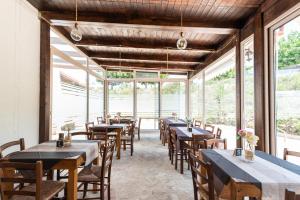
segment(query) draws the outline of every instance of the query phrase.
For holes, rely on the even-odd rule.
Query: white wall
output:
[[[37,10],[30,5],[26,0],[1,0],[0,9],[0,85],[0,144],[23,137],[25,138],[26,148],[38,143],[39,102],[39,79],[40,35],[40,24]]]

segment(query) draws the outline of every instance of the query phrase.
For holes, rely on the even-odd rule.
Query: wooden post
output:
[[[242,93],[241,84],[242,86],[241,80],[242,82],[241,75],[241,36],[241,32],[239,29],[236,34],[236,57],[236,127],[237,133],[242,127],[242,122],[241,124],[242,116],[242,108],[241,110],[242,102]],[[237,140],[237,147],[241,147],[241,140]]]
[[[51,89],[50,82],[51,84],[50,79],[51,72],[50,68],[51,66],[50,61],[51,57],[50,50],[50,25],[46,22],[43,20],[41,20],[40,37],[40,92],[39,115],[39,142],[41,143],[45,141],[48,141],[50,137],[50,103],[50,87]]]
[[[255,97],[255,131],[256,135],[260,138],[258,144],[257,149],[260,150],[265,151],[265,136],[266,132],[265,121],[265,99],[264,70],[264,33],[263,18],[263,14],[259,11],[255,17],[254,22],[254,85],[255,87],[254,91]]]

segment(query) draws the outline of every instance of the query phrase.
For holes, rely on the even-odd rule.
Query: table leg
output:
[[[180,173],[183,174],[183,149],[180,149]]]
[[[69,169],[68,183],[67,186],[67,199],[70,200],[76,200],[77,198],[77,189],[78,177],[77,170],[78,172],[77,168],[73,169]]]
[[[116,141],[117,151],[117,159],[120,159],[121,157],[121,132],[122,130],[121,129],[117,129]]]

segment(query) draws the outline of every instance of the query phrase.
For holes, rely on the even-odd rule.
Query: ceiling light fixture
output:
[[[76,4],[76,11],[75,22],[74,26],[71,31],[70,35],[73,40],[77,42],[81,40],[82,38],[82,33],[79,31],[78,26],[77,19],[78,21],[78,15],[77,4],[77,0],[75,0]]]
[[[177,47],[179,50],[183,50],[186,49],[187,45],[187,40],[184,38],[183,33],[183,27],[182,29],[183,25],[183,20],[182,5],[182,0],[181,1],[180,9],[181,15],[181,26],[180,37],[177,41]]]

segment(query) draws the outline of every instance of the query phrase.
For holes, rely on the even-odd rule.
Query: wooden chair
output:
[[[191,168],[192,176],[194,191],[194,200],[204,199],[207,200],[216,200],[215,196],[214,185],[214,179],[213,174],[212,167],[210,163],[205,163],[197,158],[193,153],[189,151],[189,160]]]
[[[213,134],[214,132],[215,127],[213,125],[205,124],[204,129],[208,131]]]
[[[217,128],[217,130],[215,138],[220,139],[221,139],[222,131],[220,128]]]
[[[104,127],[102,128],[97,128],[97,131],[92,131],[91,134],[90,139],[93,140],[99,140],[101,143],[99,147],[100,147],[99,151],[102,157],[102,154],[103,156],[105,145],[106,147],[109,141],[108,130],[108,128]]]
[[[121,135],[121,143],[123,143],[123,149],[126,150],[126,146],[130,146],[131,156],[133,155],[134,147],[134,136],[135,122],[133,122],[133,123],[129,125],[128,131],[126,131],[124,135]]]
[[[286,148],[284,148],[284,152],[283,159],[286,160],[287,160],[287,157],[290,156],[299,157],[300,159],[300,152],[292,151],[291,151]]]
[[[90,128],[94,127],[94,122],[87,122],[89,123],[85,123],[86,132],[91,132]]]
[[[165,129],[165,127],[164,122],[161,118],[159,123],[160,131],[160,141],[161,139],[163,144],[163,140]]]
[[[104,193],[106,189],[108,193],[108,200],[110,200],[110,187],[111,169],[113,157],[114,148],[115,144],[113,141],[112,143],[107,145],[104,149],[101,165],[101,166],[94,165],[89,168],[85,168],[81,171],[79,172],[78,177],[78,182],[81,183],[78,188],[78,192],[83,192],[83,199],[85,199],[86,193],[89,191],[95,192],[96,191],[100,191],[100,200],[104,200]],[[100,185],[100,189],[88,189],[88,184],[99,185]],[[84,186],[83,190],[79,189],[83,186]]]
[[[88,132],[81,131],[79,132],[74,132],[70,133],[73,140],[73,137],[80,136],[86,137],[85,138],[86,140],[90,140],[91,136],[92,135]],[[68,178],[68,171],[66,170],[56,170],[56,176],[57,180],[66,179]]]
[[[194,120],[194,126],[197,127],[201,128],[202,122],[199,120]]]
[[[192,145],[193,154],[196,155],[198,153],[199,149],[203,149],[205,147],[204,144],[204,140],[207,139],[213,138],[213,135],[209,136],[208,135],[192,134],[192,143],[191,147]]]
[[[38,161],[32,164],[27,163],[15,162],[9,162],[6,160],[2,160],[0,163],[0,170],[2,174],[0,178],[1,188],[1,198],[4,200],[11,199],[16,200],[33,199],[40,200],[51,199],[57,195],[61,191],[65,188],[65,183],[57,181],[42,181],[43,175],[43,169],[42,162]],[[21,177],[12,176],[14,173],[14,171],[20,171],[18,170],[28,171],[32,171],[34,174],[34,176],[19,176]],[[25,186],[17,190],[13,188],[13,184],[20,183]]]
[[[187,151],[191,148],[187,145],[189,144],[183,144],[184,146],[179,147],[177,144],[177,135],[176,130],[171,128],[170,130],[171,134],[170,136],[171,156],[171,164],[173,164],[174,158],[175,156],[175,170],[177,170],[178,166],[178,159],[182,164],[184,160],[188,162],[187,153]],[[183,148],[183,151],[181,152],[177,148]],[[181,153],[184,154],[181,157]],[[189,163],[188,165],[188,170],[189,168]]]
[[[227,140],[225,139],[219,139],[213,138],[215,139],[205,139],[204,142],[204,148],[207,149],[215,149],[215,148],[219,149],[221,147],[221,143],[223,145],[223,149],[225,149],[226,151],[227,147]]]
[[[142,118],[139,118],[138,125],[137,129],[138,128],[137,134],[138,132],[138,140],[140,140],[140,136],[141,124]]]
[[[285,200],[300,200],[300,194],[297,194],[293,191],[286,189],[285,190]]]
[[[21,151],[25,149],[25,145],[24,138],[21,138],[21,139],[14,141],[9,142],[4,144],[0,146],[0,159],[5,158],[3,157],[7,157],[12,154],[16,152],[16,151],[10,153],[6,155],[3,155],[3,151],[4,151],[9,148],[11,148],[15,146],[19,146],[19,151]]]

